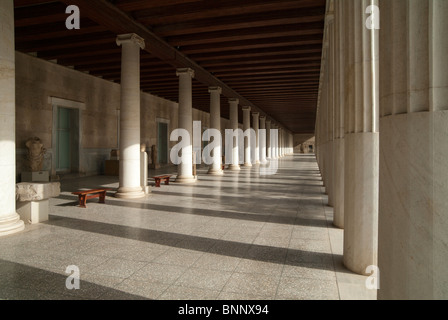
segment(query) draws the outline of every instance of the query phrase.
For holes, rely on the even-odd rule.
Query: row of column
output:
[[[0,48],[0,112],[2,125],[0,127],[0,190],[1,196],[0,221],[0,235],[10,234],[24,229],[24,223],[20,220],[15,207],[15,168],[16,164],[15,153],[15,61],[14,34],[14,14],[13,3],[9,1],[0,1],[0,29],[3,30]],[[143,197],[145,194],[141,187],[140,158],[140,51],[146,47],[144,39],[135,34],[124,34],[117,37],[117,45],[122,47],[121,72],[120,147],[120,163],[119,186],[116,197],[130,199]],[[255,154],[254,163],[259,164],[267,163],[267,158],[277,158],[283,156],[287,153],[285,135],[281,127],[278,141],[271,138],[270,132],[266,135],[259,134],[260,129],[278,128],[263,116],[259,117],[259,113],[252,113],[253,119],[253,127],[256,133]],[[190,68],[176,70],[179,81],[179,127],[187,131],[192,138],[192,79],[195,73]],[[185,161],[180,162],[176,182],[194,182],[192,163],[192,146],[191,141],[183,149]],[[220,100],[221,88],[214,87],[209,89],[210,95],[210,123],[211,127],[220,131]],[[229,99],[231,129],[238,130],[238,99]],[[239,169],[238,138],[231,156],[232,162],[231,169]],[[222,174],[221,163],[221,155],[210,166],[209,174]],[[250,139],[247,139],[248,143],[246,158],[246,164],[250,163]],[[250,127],[248,117],[244,121],[246,127]],[[213,151],[222,153],[219,147]]]
[[[122,46],[120,134],[120,168],[119,187],[116,197],[129,199],[143,197],[144,193],[140,185],[140,124],[140,50],[145,48],[145,40],[135,34],[125,34],[117,37],[117,45]],[[255,132],[254,159],[251,159],[251,152],[250,137],[245,138],[245,166],[252,166],[252,160],[256,164],[266,164],[268,154],[276,158],[282,157],[292,151],[285,129],[279,128],[278,142],[271,146],[271,141],[267,142],[266,137],[259,129],[266,129],[266,124],[271,127],[271,121],[264,116],[260,116],[258,112],[252,112],[253,128]],[[192,102],[192,80],[194,76],[194,70],[187,68],[177,69],[176,73],[179,78],[179,96],[178,119],[179,128],[187,131],[191,138],[193,133]],[[197,181],[193,175],[193,163],[192,159],[193,151],[191,140],[182,148],[182,160],[178,167],[176,182],[183,183],[189,183]],[[210,127],[220,131],[220,96],[222,92],[221,87],[210,87]],[[235,98],[229,98],[230,112],[230,128],[238,133],[238,108],[239,100]],[[238,139],[234,141],[229,170],[240,170],[239,159],[239,150]],[[208,174],[219,175],[223,174],[221,160],[221,155],[214,158]],[[244,130],[250,129],[250,107],[243,108],[244,118]],[[218,147],[212,151],[221,153],[222,148]]]
[[[316,126],[316,155],[328,196],[328,204],[334,207],[334,225],[344,229],[343,262],[347,268],[357,273],[370,275],[369,266],[377,266],[380,282],[378,299],[448,299],[448,275],[443,271],[448,258],[448,203],[445,198],[448,193],[448,170],[446,164],[448,153],[448,67],[445,60],[448,55],[448,37],[444,34],[448,27],[448,2],[444,0],[382,0],[329,1],[326,23],[320,88]],[[372,26],[369,19],[380,25]]]

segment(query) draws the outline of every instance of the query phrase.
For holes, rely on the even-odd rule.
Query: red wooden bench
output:
[[[169,181],[171,176],[169,175],[162,175],[158,176],[152,177],[155,181],[155,187],[160,187],[161,182],[163,182],[166,184],[164,185],[169,185]]]
[[[71,192],[73,193],[71,194],[78,195],[79,206],[83,208],[86,208],[86,203],[87,199],[97,198],[98,196],[99,200],[99,203],[105,203],[106,192],[111,189],[101,188],[100,189],[84,190],[79,191],[75,192]]]

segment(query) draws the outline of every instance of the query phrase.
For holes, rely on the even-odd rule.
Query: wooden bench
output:
[[[169,185],[169,181],[171,176],[169,175],[163,175],[159,176],[152,177],[155,181],[155,187],[160,187],[161,182],[163,182],[166,184],[164,185]]]
[[[79,205],[79,207],[86,208],[86,203],[87,199],[97,198],[98,196],[99,200],[99,203],[105,203],[106,192],[111,189],[102,188],[100,189],[85,190],[74,192],[71,194],[78,195]]]

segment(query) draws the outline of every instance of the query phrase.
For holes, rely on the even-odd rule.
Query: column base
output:
[[[219,176],[224,174],[224,173],[222,169],[218,169],[210,168],[207,173],[207,174],[211,175],[215,175]]]
[[[176,176],[175,181],[173,182],[178,183],[193,183],[197,182],[197,177],[193,176]]]
[[[4,218],[0,218],[0,236],[4,236],[16,233],[22,231],[25,227],[24,223],[21,219],[20,221],[20,216],[16,213],[14,211],[14,213]]]
[[[244,165],[242,166],[247,167],[252,167],[252,164],[250,163],[244,163]]]
[[[229,165],[228,169],[232,171],[240,171],[241,169],[239,165],[235,165],[231,164],[232,165]]]
[[[128,199],[136,199],[145,197],[145,191],[144,193],[142,189],[139,185],[139,187],[120,187],[117,192],[114,196],[117,198]]]

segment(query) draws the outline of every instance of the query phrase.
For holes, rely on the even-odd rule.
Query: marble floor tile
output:
[[[50,219],[44,223],[26,226],[23,232],[0,238],[0,299],[105,300],[178,299],[186,300],[217,299],[227,300],[312,299],[375,299],[375,295],[364,287],[365,277],[355,275],[342,266],[342,253],[343,231],[332,226],[332,209],[326,205],[327,199],[314,155],[293,155],[280,159],[278,172],[271,176],[260,176],[258,167],[244,168],[239,172],[226,171],[223,177],[208,176],[206,167],[198,169],[199,179],[195,184],[173,184],[153,189],[149,195],[141,199],[129,200],[114,198],[113,194],[118,187],[118,177],[106,176],[80,177],[61,180],[61,196],[50,199]],[[107,195],[105,204],[99,204],[96,199],[90,200],[86,209],[77,208],[77,198],[70,193],[75,190],[103,186],[113,189]],[[66,268],[70,265],[78,266],[80,273],[80,290],[69,290],[65,286],[67,277]],[[176,173],[174,166],[158,170],[150,170],[150,175]]]

